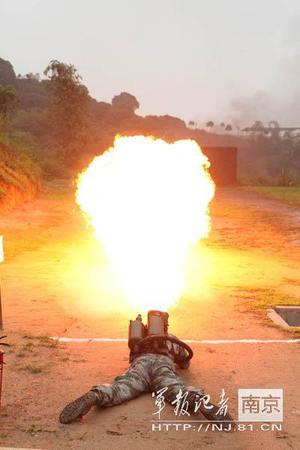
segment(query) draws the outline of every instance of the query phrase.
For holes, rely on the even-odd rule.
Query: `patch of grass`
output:
[[[268,197],[276,199],[292,205],[300,207],[300,187],[289,187],[269,186],[257,186],[249,188],[255,191]]]
[[[288,329],[286,330],[288,331],[293,334],[293,335],[295,339],[299,339],[300,337],[300,328],[298,327],[291,327]]]
[[[251,306],[257,309],[266,309],[274,307],[277,305],[281,305],[288,306],[296,305],[300,306],[300,299],[292,296],[269,293],[266,297],[262,298],[255,299],[252,303],[251,301]]]
[[[265,314],[267,309],[271,309],[278,305],[291,306],[295,305],[300,306],[300,301],[299,297],[294,297],[283,293],[279,291],[274,289],[260,288],[249,288],[243,289],[236,295],[242,300],[242,307],[244,312],[256,312],[260,314]],[[271,322],[267,322],[266,326],[279,329],[280,330],[292,334],[295,339],[300,337],[300,327],[294,327],[284,328],[277,324]]]
[[[50,348],[57,348],[59,344],[58,341],[55,341],[46,336],[40,336],[37,338],[39,342],[37,345],[40,346]]]
[[[286,283],[298,286],[299,284],[299,280],[297,279],[285,277],[284,279],[283,277],[284,282],[286,282]]]
[[[30,353],[33,353],[35,347],[33,343],[29,342],[21,347],[19,353],[15,356],[22,357],[27,356],[29,352]]]
[[[39,374],[45,372],[46,372],[47,367],[38,366],[34,366],[30,364],[20,368],[19,370],[26,371],[34,375]]]
[[[277,305],[296,305],[300,306],[300,299],[297,297],[291,296],[274,289],[266,288],[243,288],[237,295],[243,302],[243,306],[248,310],[262,310],[275,307]]]
[[[29,342],[25,344],[22,348],[22,350],[30,352],[32,352],[34,347],[35,347],[33,343],[31,342]]]
[[[272,322],[268,322],[267,324],[266,322],[266,326],[269,328],[271,328],[280,329],[280,330],[284,328],[282,327],[278,324]]]
[[[298,327],[293,327],[285,328],[279,325],[272,322],[269,322],[265,325],[270,328],[275,328],[281,331],[285,332],[289,334],[292,334],[295,339],[296,339],[300,338],[300,328]]]
[[[34,435],[39,432],[43,431],[42,429],[37,427],[37,426],[33,424],[34,425],[31,425],[27,428],[20,428],[20,431],[33,435]]]
[[[51,348],[56,348],[59,346],[59,342],[53,340],[47,336],[40,336],[24,335],[23,338],[26,339],[32,340],[36,340],[38,341],[36,345],[37,346],[39,346]],[[30,352],[29,348],[36,346],[32,343],[26,343],[25,346],[28,347],[28,352],[29,350]]]
[[[87,432],[84,432],[79,438],[78,436],[78,440],[84,440],[87,435]]]
[[[22,339],[27,339],[31,340],[36,339],[36,337],[32,335],[28,334],[26,334],[22,336],[24,338]]]
[[[16,350],[16,345],[14,344],[10,344],[9,347],[4,347],[2,350],[6,353],[11,354],[15,352]]]

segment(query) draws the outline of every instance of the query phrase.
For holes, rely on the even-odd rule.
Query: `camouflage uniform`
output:
[[[117,405],[134,398],[145,392],[154,392],[156,395],[161,394],[168,402],[176,404],[180,409],[183,405],[186,412],[193,413],[199,410],[207,420],[223,422],[225,431],[232,431],[231,424],[232,418],[227,411],[221,416],[218,407],[209,402],[209,396],[205,396],[203,390],[192,387],[186,387],[179,375],[175,372],[174,361],[171,356],[167,356],[162,354],[147,352],[135,357],[127,372],[120,376],[117,376],[111,385],[106,384],[94,387],[88,392],[81,397],[68,404],[61,413],[59,419],[61,423],[67,424],[83,416],[88,413],[92,406],[107,407]]]
[[[197,396],[205,395],[203,390],[190,387],[186,388],[181,378],[175,371],[174,363],[171,357],[160,354],[149,353],[145,353],[137,356],[131,364],[127,372],[120,376],[117,376],[112,385],[105,385],[95,386],[91,389],[95,392],[100,394],[101,402],[99,405],[105,407],[114,406],[138,396],[145,392],[156,392],[163,388],[168,388],[164,394],[165,399],[170,402],[175,401],[176,396],[180,391],[184,392],[188,391],[190,401]]]

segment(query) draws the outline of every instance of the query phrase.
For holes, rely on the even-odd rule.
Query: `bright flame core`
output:
[[[208,172],[209,162],[196,142],[191,140],[182,140],[169,144],[162,140],[141,136],[132,137],[116,137],[113,147],[94,159],[87,169],[79,175],[76,199],[81,208],[88,216],[95,231],[96,238],[100,240],[122,286],[125,295],[131,305],[141,311],[152,309],[167,310],[169,306],[179,298],[184,288],[184,265],[191,245],[196,243],[202,238],[207,236],[210,228],[210,218],[208,212],[208,206],[214,194],[214,184]]]

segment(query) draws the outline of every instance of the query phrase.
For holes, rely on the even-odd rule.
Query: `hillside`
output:
[[[168,115],[159,116],[151,115],[141,116],[137,114],[139,102],[133,95],[123,92],[115,96],[110,103],[96,100],[90,96],[87,87],[83,85],[75,67],[52,60],[42,76],[37,74],[16,75],[12,64],[0,58],[0,86],[12,86],[16,93],[17,105],[10,115],[6,130],[6,135],[13,148],[31,153],[33,159],[39,163],[44,178],[62,178],[75,177],[80,170],[87,165],[94,156],[100,154],[111,145],[116,134],[132,135],[136,134],[151,135],[171,141],[184,138],[196,139],[202,146],[234,146],[238,148],[238,175],[241,182],[253,184],[269,184],[298,185],[300,181],[300,142],[287,136],[283,139],[276,135],[269,137],[262,134],[254,134],[250,136],[242,136],[231,131],[216,135],[210,126],[210,131],[189,126],[179,118]],[[53,63],[68,76],[66,87],[71,88],[69,97],[57,97],[57,82],[63,77],[53,70]]]
[[[38,167],[27,155],[18,153],[4,144],[0,142],[0,210],[7,209],[14,207],[15,205],[28,200],[35,196],[40,187],[40,171]]]

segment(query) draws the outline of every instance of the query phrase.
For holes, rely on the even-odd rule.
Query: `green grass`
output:
[[[274,198],[275,199],[280,200],[289,204],[300,207],[300,187],[289,187],[269,186],[254,186],[256,187],[251,187],[251,189],[270,198]]]
[[[241,311],[247,313],[251,312],[260,314],[266,318],[266,309],[272,309],[278,305],[291,306],[295,305],[300,306],[300,298],[289,295],[287,295],[277,290],[268,288],[245,288],[239,293],[240,289],[236,290],[239,291],[237,295],[240,300]],[[284,328],[279,325],[269,322],[266,326],[280,329],[280,330],[290,334],[295,338],[300,338],[300,327],[294,327]]]
[[[290,335],[295,339],[299,339],[300,337],[300,328],[298,327],[293,327],[285,328],[277,324],[273,323],[269,323],[265,325],[269,327],[270,328],[274,328],[284,332]]]
[[[24,345],[22,350],[32,351],[31,347],[40,347],[55,348],[59,348],[59,342],[54,340],[53,340],[47,336],[34,336],[29,334],[25,334],[24,336],[23,334],[23,338],[29,340],[35,340],[35,344],[31,343],[30,342],[25,344],[25,348],[24,349]]]
[[[23,339],[28,339],[32,340],[38,338],[30,334],[25,334],[21,337],[23,337]]]
[[[275,307],[277,305],[281,305],[290,306],[295,305],[300,306],[300,301],[299,297],[288,295],[274,289],[264,288],[249,288],[242,291],[245,291],[241,294],[241,298],[245,297],[244,305],[251,310],[262,310]],[[248,299],[252,296],[251,300]]]
[[[29,364],[19,367],[18,371],[25,371],[30,373],[34,375],[41,374],[47,374],[51,371],[52,365],[51,363],[48,363],[42,366],[37,366]]]
[[[43,367],[34,366],[30,365],[27,365],[19,369],[22,370],[27,371],[32,374],[38,374],[42,373],[44,369],[43,368]]]
[[[27,433],[33,436],[37,434],[35,433],[41,432],[44,430],[33,424],[26,428],[24,427],[20,427],[20,431]]]
[[[40,336],[36,338],[38,339],[37,347],[38,346],[52,348],[58,348],[59,344],[58,341],[55,341],[50,338],[46,336]]]

